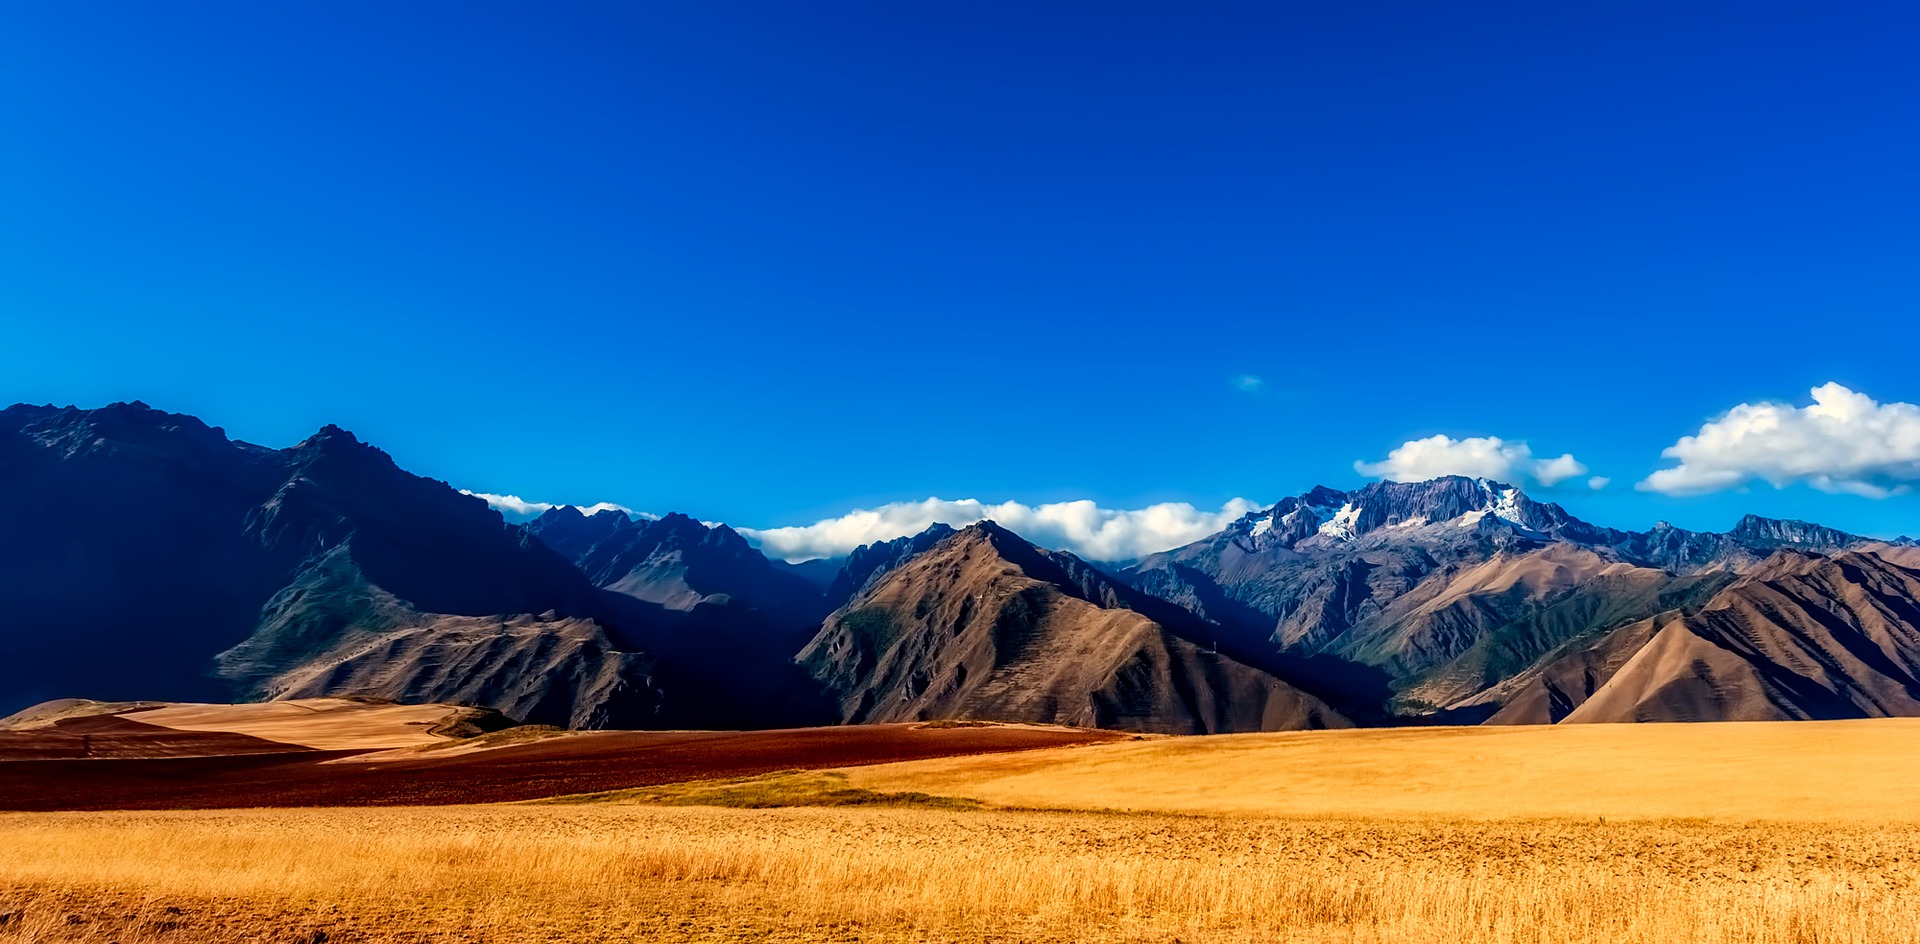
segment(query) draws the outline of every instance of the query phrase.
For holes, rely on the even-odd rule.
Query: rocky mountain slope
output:
[[[1749,517],[1728,533],[1693,532],[1662,525],[1643,533],[1595,527],[1500,482],[1451,477],[1416,483],[1377,483],[1351,493],[1319,488],[1243,518],[1211,538],[1144,559],[1122,575],[1137,589],[1168,599],[1222,626],[1240,645],[1317,656],[1380,673],[1393,694],[1386,708],[1399,717],[1476,721],[1497,710],[1508,681],[1564,647],[1670,610],[1695,610],[1779,548],[1832,551],[1869,544],[1864,538],[1803,523]]]
[[[1516,686],[1514,695],[1493,721],[1507,723],[1825,719],[1920,715],[1920,571],[1894,563],[1871,549],[1822,554],[1782,549],[1693,612],[1675,612],[1622,627],[1588,647],[1546,662]]]
[[[1156,611],[1172,615],[1180,626],[1207,630],[1181,613],[1121,586],[1070,554],[1043,551],[989,521],[953,533],[868,583],[849,603],[833,614],[798,659],[837,696],[845,722],[964,718],[1084,725],[1170,733],[1205,733],[1344,726],[1349,722],[1313,696],[1151,618]]]

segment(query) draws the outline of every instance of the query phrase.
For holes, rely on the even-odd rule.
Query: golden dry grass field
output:
[[[1001,806],[1153,811],[1218,815],[1493,818],[1717,818],[1730,820],[1900,822],[1920,820],[1920,717],[1837,721],[1688,724],[1612,724],[1379,729],[1155,739],[1055,750],[944,759],[863,768],[851,772],[853,784],[870,789],[967,796]]]
[[[1440,730],[1158,740],[641,790],[563,803],[427,808],[0,815],[0,942],[368,941],[971,941],[1592,942],[1908,942],[1920,940],[1920,805],[1912,801],[1920,727],[1906,721],[1838,724],[1516,729],[1519,733]]]

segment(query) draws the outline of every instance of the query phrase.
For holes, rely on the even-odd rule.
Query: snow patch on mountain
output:
[[[1518,488],[1509,487],[1500,491],[1499,495],[1491,511],[1496,517],[1525,528],[1518,500],[1520,493]],[[1483,483],[1491,495],[1492,490],[1491,485]]]
[[[1341,540],[1351,540],[1356,537],[1354,527],[1360,513],[1360,508],[1350,501],[1342,505],[1334,514],[1319,527],[1319,533]]]
[[[1522,529],[1531,529],[1525,522],[1520,503],[1522,496],[1521,491],[1514,487],[1504,487],[1496,492],[1493,482],[1481,478],[1478,482],[1485,495],[1485,507],[1464,513],[1456,519],[1459,526],[1465,528],[1474,527],[1489,514]]]

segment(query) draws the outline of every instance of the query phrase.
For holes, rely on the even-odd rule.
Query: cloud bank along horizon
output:
[[[1780,490],[1802,484],[1825,493],[1879,499],[1908,494],[1920,477],[1920,406],[1904,402],[1880,403],[1835,381],[1811,389],[1809,406],[1772,401],[1738,404],[1661,451],[1661,456],[1678,464],[1649,473],[1634,488],[1681,498],[1741,489],[1759,481]],[[1182,502],[1164,502],[1136,509],[1106,508],[1091,500],[1031,504],[931,497],[921,501],[893,502],[802,525],[769,528],[735,527],[770,556],[796,561],[845,555],[861,545],[913,535],[938,522],[958,527],[990,518],[1038,543],[1102,561],[1128,560],[1187,544],[1217,532],[1245,514],[1269,507],[1273,503],[1235,497],[1213,511]],[[1538,457],[1527,441],[1493,436],[1454,437],[1438,434],[1406,441],[1376,461],[1358,460],[1351,467],[1363,476],[1395,482],[1420,481],[1448,475],[1484,478],[1551,491],[1572,483],[1597,491],[1611,484],[1570,453]],[[558,505],[509,495],[465,492],[481,498],[513,520],[527,520]],[[577,506],[589,514],[609,510],[647,519],[658,516],[608,502]]]
[[[1126,560],[1189,543],[1216,532],[1248,513],[1268,506],[1264,503],[1236,497],[1212,512],[1183,502],[1160,503],[1137,509],[1108,509],[1089,499],[1031,505],[1015,501],[992,503],[971,499],[947,500],[934,497],[915,502],[895,502],[804,525],[760,529],[730,525],[769,555],[790,561],[843,556],[860,546],[916,534],[937,523],[960,527],[990,519],[1041,545],[1065,549],[1095,560]],[[482,499],[511,520],[526,521],[565,503],[530,501],[511,495],[463,492]],[[576,506],[586,515],[608,510],[643,518],[658,518],[657,514],[636,512],[615,503]]]

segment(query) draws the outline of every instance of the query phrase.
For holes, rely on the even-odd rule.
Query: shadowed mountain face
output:
[[[705,525],[679,513],[639,522],[614,510],[588,516],[572,506],[558,506],[526,524],[526,530],[575,563],[596,585],[673,609],[690,610],[704,604],[750,609],[783,626],[806,626],[808,639],[824,614],[844,604],[873,580],[957,532],[947,524],[935,524],[917,535],[860,546],[844,558],[791,563],[768,559],[727,525]]]
[[[930,549],[957,532],[949,525],[937,523],[917,535],[864,545],[853,551],[844,561],[838,574],[828,588],[826,597],[837,606],[844,605],[882,575]]]
[[[191,417],[157,414],[137,404],[85,411],[18,406],[0,412],[0,485],[12,499],[0,507],[0,566],[0,709],[83,691],[107,698],[209,698],[228,690],[212,676],[211,655],[244,640],[268,595],[274,574],[289,567],[243,541],[247,511],[269,498],[284,476],[277,452],[238,445]]]
[[[231,441],[219,429],[135,403],[88,410],[20,406],[0,412],[0,486],[25,499],[0,509],[0,701],[13,706],[81,691],[107,698],[228,699],[322,692],[469,701],[538,721],[572,725],[647,724],[675,699],[664,694],[661,660],[633,647],[665,627],[640,601],[611,602],[576,567],[472,497],[398,469],[386,455],[332,426],[290,449],[273,450]]]
[[[1180,625],[1205,628],[1182,613],[1115,583],[1073,555],[1042,551],[989,521],[952,535],[871,580],[847,605],[833,614],[798,658],[839,698],[843,721],[854,722],[963,718],[1073,724],[1172,733],[1204,733],[1344,726],[1349,723],[1330,707],[1274,676],[1202,645],[1147,615],[1156,611],[1177,614]]]
[[[585,579],[602,589],[604,609],[613,624],[652,627],[648,634],[623,633],[621,638],[658,659],[655,674],[671,678],[663,684],[671,693],[651,720],[660,726],[689,728],[798,726],[831,722],[833,713],[815,683],[792,662],[793,654],[813,636],[830,605],[817,580],[769,560],[729,526],[704,524],[680,513],[640,521],[610,510],[588,517],[570,506],[551,509],[526,526],[529,534],[568,556]]]
[[[633,521],[629,515],[616,510],[603,510],[589,516],[573,506],[559,506],[548,510],[522,527],[565,558],[578,564],[598,543],[632,527]]]
[[[589,518],[570,506],[548,511],[528,525],[526,530],[569,558],[594,585],[672,610],[689,612],[701,606],[730,606],[757,611],[775,622],[816,623],[828,608],[821,590],[813,581],[775,565],[727,525],[707,525],[676,512],[657,519],[634,520],[620,513],[603,511]]]

